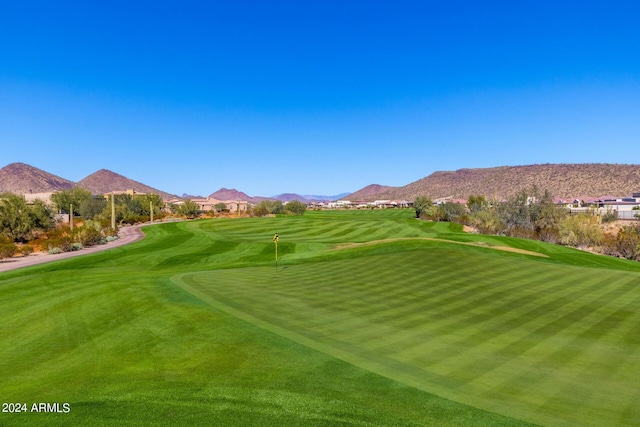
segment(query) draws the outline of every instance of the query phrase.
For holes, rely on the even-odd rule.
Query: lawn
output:
[[[0,274],[0,373],[0,396],[3,402],[69,403],[70,413],[0,413],[0,425],[185,425],[528,425],[637,425],[640,414],[636,404],[640,397],[640,264],[531,241],[465,234],[456,225],[416,221],[408,210],[308,212],[302,217],[203,220],[148,226],[144,241],[104,252]],[[279,233],[279,264],[275,271],[273,233]]]

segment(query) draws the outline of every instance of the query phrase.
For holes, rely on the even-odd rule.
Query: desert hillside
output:
[[[108,193],[112,191],[122,191],[132,189],[140,193],[148,193],[157,194],[166,199],[171,198],[172,195],[121,175],[106,169],[102,169],[86,177],[77,183],[78,186],[85,188],[96,194],[101,194]]]
[[[351,200],[369,200],[375,199],[377,195],[391,192],[396,190],[400,187],[395,187],[385,186],[377,184],[371,184],[345,197]]]
[[[7,165],[0,169],[0,193],[8,192],[18,194],[43,193],[71,189],[75,184],[73,182],[52,174],[38,168],[22,163],[17,162]]]
[[[547,190],[554,196],[563,198],[611,195],[616,196],[629,196],[634,192],[640,192],[640,165],[614,164],[540,164],[524,166],[506,166],[489,168],[462,169],[455,171],[440,171],[405,186],[391,189],[374,195],[370,195],[369,199],[381,198],[386,199],[405,199],[412,200],[417,196],[425,195],[434,198],[450,197],[464,199],[471,195],[485,195],[489,197],[506,198],[524,189],[529,189],[535,186],[541,191]]]

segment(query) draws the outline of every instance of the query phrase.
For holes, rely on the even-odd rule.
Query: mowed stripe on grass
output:
[[[640,321],[640,286],[638,273],[558,265],[493,251],[425,241],[423,249],[296,265],[276,273],[273,268],[248,268],[187,274],[177,278],[186,289],[208,297],[208,301],[223,309],[228,308],[245,319],[357,365],[429,392],[491,411],[544,424],[565,423],[587,425],[617,424],[634,425],[640,417],[640,411],[634,406],[640,377],[637,327]]]
[[[460,233],[456,225],[416,221],[411,210],[350,212],[308,212],[302,217],[220,219],[164,224],[146,228],[144,241],[101,253],[0,274],[0,369],[10,374],[0,377],[0,394],[9,400],[68,401],[73,406],[71,414],[0,414],[0,425],[103,425],[387,425],[523,425],[518,406],[510,419],[419,390],[427,377],[462,396],[459,386],[484,381],[486,369],[506,370],[500,363],[474,366],[477,359],[469,358],[470,375],[448,375],[468,368],[450,352],[468,348],[465,343],[485,339],[489,327],[508,335],[515,324],[523,327],[550,310],[566,305],[584,290],[553,290],[549,283],[576,270],[557,270],[554,266],[588,266],[606,287],[623,271],[640,271],[640,265],[536,242]],[[574,358],[571,345],[536,347],[536,335],[551,335],[549,328],[505,340],[501,336],[494,347],[478,346],[477,354],[521,354],[511,362],[517,367],[522,357],[550,358],[557,366],[560,360],[592,366],[593,374],[604,378],[608,373],[589,352]],[[597,341],[619,338],[628,343],[629,362],[638,347],[636,329],[612,293],[603,290],[602,297],[610,299],[610,316],[581,318],[585,326],[568,327],[571,317],[564,318],[564,332],[573,331],[576,348],[599,328],[616,330],[614,338],[604,334]],[[235,281],[225,286],[226,303],[212,297],[207,286],[190,294],[169,280],[181,276],[193,286],[192,277],[222,269],[220,278]],[[521,383],[539,379],[535,371],[517,371],[492,384],[499,396],[522,392]],[[522,254],[510,254],[481,247],[430,241],[428,237],[537,251],[549,256],[525,267],[519,261],[535,259]],[[627,367],[623,361],[615,374],[621,382],[617,394],[629,402],[623,414],[612,418],[610,424],[636,417],[635,400],[629,397]],[[465,264],[449,265],[455,257],[464,256],[476,266],[466,284],[456,287],[448,284],[464,273]],[[425,262],[411,262],[416,253],[435,249],[446,261],[429,263],[430,276],[424,277]],[[553,413],[567,407],[562,387],[544,404],[540,410]],[[274,276],[272,233],[280,233],[281,265],[289,268]],[[371,366],[365,370],[343,361],[354,355]],[[260,306],[265,316],[277,308],[277,316],[264,321],[252,314]],[[266,274],[275,279],[258,291],[247,284],[261,284]],[[425,310],[424,298],[444,308],[438,311]],[[584,407],[597,420],[602,418],[600,407]],[[539,279],[534,285],[524,283],[528,270]],[[499,299],[504,301],[490,310],[477,309]],[[541,307],[529,303],[529,295],[543,302]],[[289,338],[294,333],[306,344],[302,346]],[[515,268],[509,269],[502,265],[506,256]],[[240,309],[233,311],[230,304],[237,299]],[[597,289],[601,284],[594,280],[588,287]],[[557,292],[542,301],[542,293]],[[281,319],[287,328],[274,326]],[[473,331],[471,323],[484,325]],[[511,317],[498,312],[511,310]],[[245,293],[255,292],[253,301]]]
[[[419,425],[452,426],[473,424],[490,426],[521,425],[525,423],[453,402],[382,377],[244,322],[212,308],[173,284],[168,278],[184,272],[273,264],[273,230],[283,230],[286,259],[298,261],[320,256],[337,243],[345,243],[339,237],[327,238],[333,231],[330,216],[310,215],[304,218],[288,218],[197,221],[157,225],[146,229],[147,238],[130,246],[0,274],[0,369],[0,396],[11,402],[68,402],[73,410],[68,414],[0,413],[1,425],[275,425]],[[368,231],[383,239],[390,224],[411,232],[434,229],[410,219],[406,211],[391,215],[371,213],[356,217]],[[313,242],[305,238],[305,232],[321,231]],[[339,216],[338,221],[346,225],[347,218]],[[288,231],[297,228],[295,240]]]

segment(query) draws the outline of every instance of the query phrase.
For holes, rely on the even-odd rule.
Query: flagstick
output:
[[[278,270],[278,243],[279,237],[277,233],[276,233],[273,238],[273,240],[275,244],[275,261],[276,273]]]

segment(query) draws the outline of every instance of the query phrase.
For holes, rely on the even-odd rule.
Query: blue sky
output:
[[[0,167],[18,160],[72,180],[79,180],[103,167],[171,193],[207,195],[222,187],[235,188],[252,196],[270,196],[285,192],[328,195],[355,191],[371,183],[402,186],[440,170],[540,163],[640,163],[640,4],[634,1],[566,2],[388,1],[184,1],[176,2],[0,2]]]

